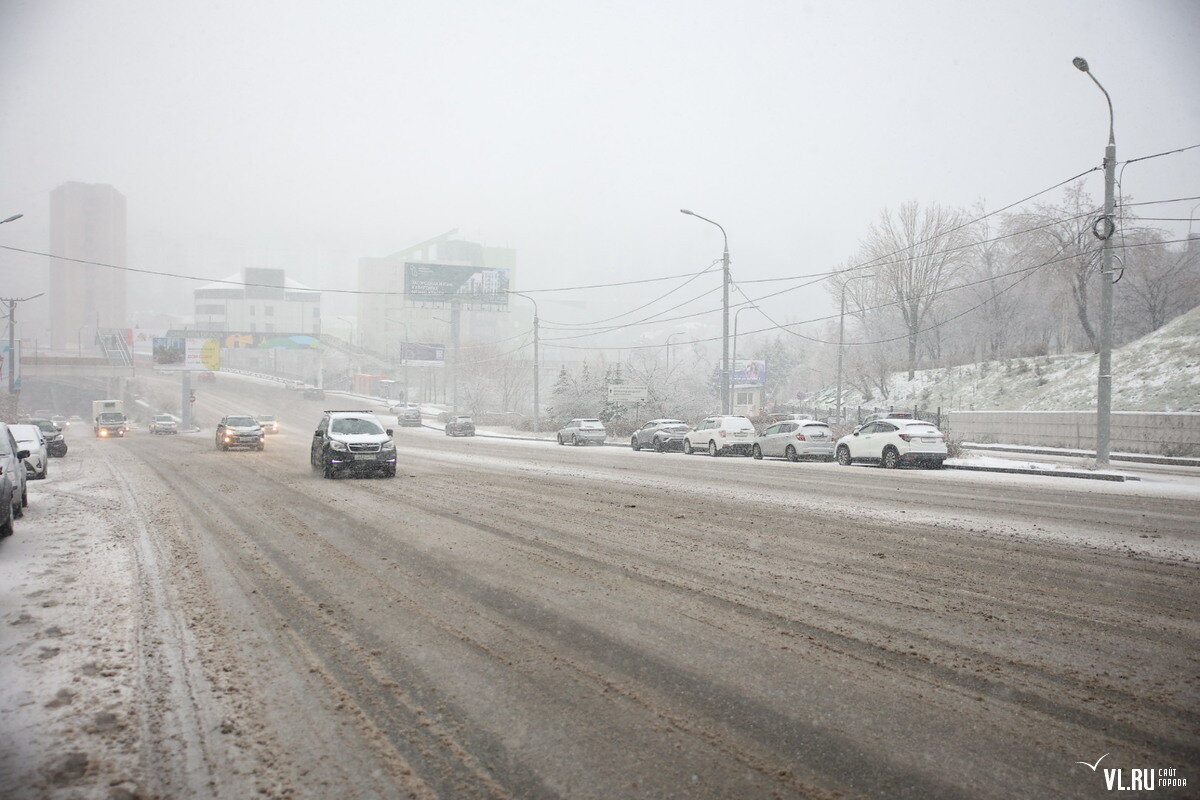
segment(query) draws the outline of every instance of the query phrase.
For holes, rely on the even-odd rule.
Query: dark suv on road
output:
[[[396,475],[396,447],[392,440],[393,430],[384,428],[373,412],[361,410],[328,410],[324,415],[313,435],[310,457],[310,463],[314,471],[321,470],[325,478],[334,478],[347,473],[372,473],[391,478]]]

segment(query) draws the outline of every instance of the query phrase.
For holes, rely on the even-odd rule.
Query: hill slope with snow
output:
[[[850,406],[918,406],[924,408],[1019,410],[1094,410],[1098,355],[1079,353],[1065,355],[1017,358],[917,371],[910,382],[904,372],[893,374],[888,381],[888,397],[864,399],[858,391],[849,391],[843,401]],[[1155,331],[1113,351],[1113,409],[1120,411],[1200,411],[1200,307],[1195,308]],[[809,401],[833,406],[836,392],[826,388]]]

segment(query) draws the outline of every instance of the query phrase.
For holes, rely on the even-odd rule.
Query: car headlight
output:
[[[381,444],[381,451],[394,451],[396,448],[394,442],[390,441]]]
[[[331,440],[329,444],[330,449],[337,451],[348,451],[348,446],[344,443],[340,441],[336,440]]]

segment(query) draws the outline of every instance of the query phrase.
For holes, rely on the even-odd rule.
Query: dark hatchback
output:
[[[41,431],[46,442],[48,457],[63,457],[67,454],[68,448],[62,429],[50,419],[31,418],[26,423],[36,425]]]

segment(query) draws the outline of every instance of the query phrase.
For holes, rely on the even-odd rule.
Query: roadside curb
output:
[[[1059,477],[1116,482],[1141,481],[1140,477],[1122,474],[1110,473],[1097,473],[1082,471],[1053,470],[1018,468],[943,464],[944,469],[1026,475],[1034,475],[1050,477]]]
[[[998,444],[964,442],[961,446],[965,449],[983,451],[1007,452],[1024,454],[1095,458],[1095,451],[1062,449],[1038,448]],[[1110,461],[1116,461],[1190,467],[1200,467],[1200,458],[1175,457],[1134,454],[1110,454]]]
[[[549,444],[556,443],[556,439],[528,436],[521,436],[506,434],[499,434],[488,432],[477,432],[476,436],[480,438],[493,438],[511,440],[541,442]],[[423,420],[422,427],[441,432],[444,432],[444,428],[428,423]],[[622,442],[601,442],[601,446],[616,447],[629,447]]]

